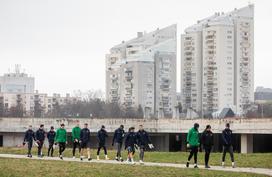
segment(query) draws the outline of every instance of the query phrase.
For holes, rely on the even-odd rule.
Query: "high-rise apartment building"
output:
[[[137,109],[139,105],[143,108],[145,117],[149,117],[153,115],[159,117],[172,116],[176,102],[176,25],[171,25],[171,26],[148,33],[138,32],[137,38],[122,43],[110,49],[110,54],[106,55],[106,99],[110,102],[116,102],[126,109],[130,109],[132,108]]]
[[[224,108],[230,108],[238,115],[243,115],[248,105],[254,101],[254,5],[247,6],[228,13],[216,13],[212,16],[199,21],[198,23],[186,29],[184,34],[182,34],[181,39],[181,86],[183,107],[186,109],[192,109],[201,116],[213,113],[219,112]]]
[[[34,77],[30,77],[25,73],[20,71],[20,65],[16,65],[15,68],[15,72],[13,72],[7,73],[2,76],[0,76],[0,92],[9,93],[34,93],[35,80]]]

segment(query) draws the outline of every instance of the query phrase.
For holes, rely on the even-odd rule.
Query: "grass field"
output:
[[[235,156],[236,166],[239,167],[245,167],[268,168],[272,169],[272,162],[271,164],[272,157],[272,153],[265,153],[243,154],[237,154],[236,152]],[[145,154],[145,158],[144,160],[148,162],[155,162],[176,163],[180,163],[185,164],[187,160],[188,154],[189,153],[183,152],[146,152]],[[0,153],[17,154],[26,154],[27,149],[25,148],[0,148]],[[212,153],[210,159],[210,165],[213,165],[217,166],[221,164],[221,153]],[[199,164],[204,164],[204,153],[199,153]],[[71,149],[66,149],[64,155],[64,156],[68,157],[72,157],[72,153]],[[115,151],[109,150],[109,155],[110,159],[114,159],[115,155]],[[226,165],[231,165],[230,159],[229,155],[227,155],[226,160]],[[92,150],[91,152],[92,158],[96,158],[96,150]],[[33,155],[37,155],[37,148],[33,148]],[[123,151],[123,158],[126,158],[126,153],[127,152]],[[135,158],[135,160],[138,160],[138,153],[136,153]],[[46,154],[47,150],[45,148],[42,153]],[[57,156],[57,150],[55,150],[55,156]],[[103,155],[101,155],[100,154],[100,158],[103,158]],[[79,157],[79,155],[77,152],[77,156]],[[103,150],[102,153],[103,154]]]
[[[260,175],[243,173],[237,173],[218,171],[213,171],[194,169],[185,169],[162,167],[154,167],[126,165],[99,164],[93,163],[68,162],[62,161],[43,161],[37,160],[0,158],[0,177],[54,177],[69,177],[67,176],[76,177],[86,176],[91,177],[130,177],[134,176],[141,177],[188,177],[192,176],[197,177],[231,177],[235,176],[244,177],[264,177],[264,175]]]

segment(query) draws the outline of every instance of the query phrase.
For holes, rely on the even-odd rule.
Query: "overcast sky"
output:
[[[135,37],[137,31],[147,31],[147,32],[173,24],[178,24],[178,38],[185,28],[193,24],[198,20],[214,14],[215,12],[228,11],[248,5],[249,0],[96,0],[23,0],[0,0],[0,75],[6,72],[16,64],[21,64],[24,69],[36,79],[36,88],[41,92],[50,93],[64,93],[79,89],[83,90],[96,89],[105,90],[105,55],[111,47],[119,43],[123,40],[128,40]],[[272,0],[250,1],[255,4],[255,86],[259,86],[272,87],[272,9]],[[180,51],[178,47],[178,91],[179,89],[179,77]]]

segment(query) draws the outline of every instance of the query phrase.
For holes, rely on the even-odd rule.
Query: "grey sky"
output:
[[[159,27],[161,28],[174,23],[178,23],[178,37],[183,32],[184,28],[193,24],[198,20],[211,15],[217,12],[233,10],[235,7],[239,8],[247,5],[249,0],[136,0],[76,0],[52,0],[48,1],[44,0],[0,0],[0,74],[6,73],[15,64],[21,64],[24,69],[30,74],[36,78],[36,88],[41,92],[51,93],[56,92],[62,93],[71,92],[77,89],[85,90],[92,89],[100,89],[105,90],[105,55],[112,46],[136,36],[136,31],[151,31]],[[271,67],[272,63],[271,41],[272,41],[272,0],[250,1],[255,4],[255,86],[261,85],[267,87],[272,87],[272,80],[271,82],[272,71]],[[179,51],[178,49],[178,71],[180,62]],[[178,72],[178,87],[180,77]]]

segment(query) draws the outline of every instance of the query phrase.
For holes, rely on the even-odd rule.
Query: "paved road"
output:
[[[245,172],[249,173],[262,174],[272,176],[272,169],[258,168],[247,168],[241,167],[237,168],[225,167],[223,168],[219,166],[213,166],[209,169],[207,169],[205,170],[229,171],[227,172]],[[186,168],[184,164],[163,163],[158,163],[146,162],[142,165],[147,166],[152,166],[167,167],[182,168]],[[97,163],[116,164],[128,164],[124,162],[123,163],[115,161],[116,160],[97,160],[87,161],[85,158],[83,162],[84,163]],[[0,154],[0,157],[5,158],[30,159],[24,155],[4,154]],[[35,156],[33,156],[32,159],[41,160],[47,160],[56,161],[56,160],[60,161],[61,160],[57,157],[49,157],[39,158]],[[81,162],[79,159],[67,158],[65,158],[65,156],[63,161],[76,162]],[[200,170],[201,169],[206,169],[202,165],[199,165]],[[137,165],[141,165],[138,163],[134,164]],[[189,168],[192,168],[192,164],[191,167]]]

